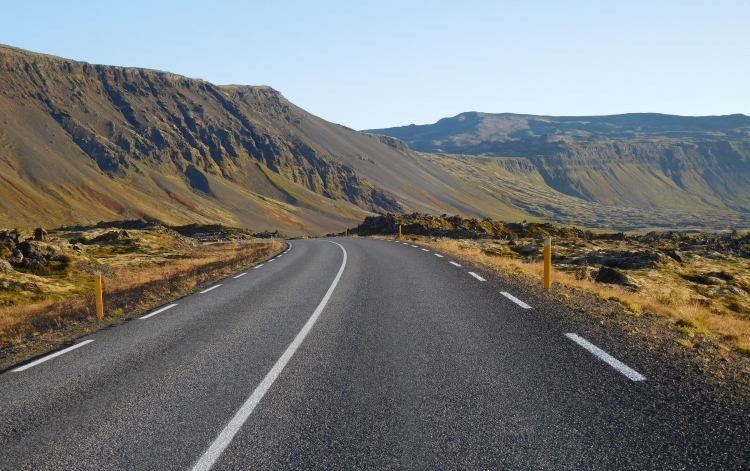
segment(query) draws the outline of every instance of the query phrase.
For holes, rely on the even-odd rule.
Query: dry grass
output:
[[[98,267],[104,276],[105,317],[123,317],[141,313],[168,300],[177,298],[193,291],[199,286],[217,278],[228,275],[241,268],[251,265],[281,249],[282,243],[261,242],[257,243],[228,243],[216,244],[186,253],[176,255],[172,258],[161,258],[156,261],[138,261],[133,264],[118,263],[109,265],[105,264]],[[61,298],[57,296],[42,301],[19,304],[0,308],[0,344],[19,344],[29,339],[84,322],[92,322],[95,318],[94,275],[77,274],[77,279],[82,280],[84,293]]]
[[[667,318],[674,323],[676,330],[689,336],[701,333],[746,354],[750,353],[750,319],[729,315],[723,311],[717,312],[693,300],[690,291],[686,287],[667,283],[662,284],[655,290],[634,291],[622,286],[602,284],[591,279],[587,272],[572,273],[561,271],[554,271],[554,281],[563,285],[580,289],[596,294],[602,298],[620,302],[628,314],[637,317],[646,312]],[[487,267],[515,272],[539,278],[540,282],[543,275],[543,265],[541,261],[532,262],[501,255],[492,255],[485,252],[474,241],[449,239],[432,239],[424,237],[418,240],[447,253],[468,257]],[[691,341],[679,342],[689,348],[693,345]]]

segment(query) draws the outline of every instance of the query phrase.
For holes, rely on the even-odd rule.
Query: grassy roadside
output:
[[[201,244],[167,231],[130,231],[131,238],[87,246],[85,255],[70,255],[71,260],[65,270],[30,273],[19,271],[3,277],[6,288],[0,294],[4,301],[0,308],[0,370],[60,347],[73,339],[97,330],[124,322],[162,304],[187,295],[202,287],[274,255],[285,247],[284,243],[267,240],[256,242],[232,242]],[[94,296],[94,272],[102,272],[104,280],[104,299],[105,317],[97,320]]]

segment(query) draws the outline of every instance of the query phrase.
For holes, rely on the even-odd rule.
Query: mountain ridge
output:
[[[284,229],[287,233],[330,232],[376,212],[411,210],[487,215],[497,213],[494,199],[454,177],[409,149],[398,149],[377,138],[323,120],[290,103],[278,91],[266,86],[218,85],[157,70],[90,64],[0,45],[0,217],[6,225],[54,225],[139,217],[175,224],[197,222]],[[511,213],[521,215],[520,211],[508,208]]]
[[[650,113],[635,113],[598,117],[559,117],[469,112],[442,119],[431,125],[416,125],[364,131],[388,135],[402,140],[411,147],[422,152],[496,158],[515,158],[524,161],[525,172],[536,173],[546,186],[562,194],[593,203],[644,208],[663,208],[750,213],[750,117],[740,114],[706,117],[688,117]],[[523,172],[516,172],[518,178],[525,178]],[[470,157],[465,159],[468,165],[473,161]]]

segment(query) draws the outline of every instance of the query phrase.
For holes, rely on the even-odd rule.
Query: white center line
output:
[[[525,303],[519,299],[507,292],[501,292],[501,294],[521,307],[525,309],[531,309],[531,306]]]
[[[403,243],[403,245],[410,245],[407,243]]]
[[[461,265],[455,262],[451,261],[449,263],[455,266],[460,267],[461,267]]]
[[[565,336],[572,340],[593,354],[598,358],[608,364],[633,381],[645,381],[647,378],[610,355],[581,337],[574,333],[566,333]]]
[[[221,284],[218,284],[200,292],[200,294],[204,294],[208,292],[221,286]]]
[[[30,363],[12,370],[14,372],[20,372],[61,355],[62,355],[76,349],[94,341],[95,340],[87,340],[67,348],[54,353]]]
[[[412,247],[417,248],[417,246],[415,245],[411,245]]]
[[[265,264],[260,264],[256,266],[252,269],[256,269],[261,267]]]
[[[175,303],[162,308],[152,312],[151,313],[141,317],[138,319],[146,319],[165,311],[174,307],[178,305]]]
[[[480,281],[485,281],[487,280],[477,274],[473,272],[469,272],[469,274]]]
[[[435,253],[434,255],[438,257],[443,258],[443,255]]]
[[[245,272],[233,277],[234,278],[236,279],[246,275],[247,273]]]
[[[336,276],[325,295],[314,312],[305,325],[255,390],[240,408],[214,441],[199,459],[191,470],[195,471],[208,471],[218,459],[270,388],[311,330],[328,302],[341,277],[347,262],[347,252],[339,243],[331,242],[339,246],[344,253],[343,262]]]
[[[422,248],[423,251],[429,252],[429,250],[427,249]]]
[[[268,263],[275,261],[276,260],[272,259],[267,262]]]

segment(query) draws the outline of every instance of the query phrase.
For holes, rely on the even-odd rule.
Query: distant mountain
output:
[[[708,214],[718,211],[746,222],[750,209],[750,117],[743,115],[688,117],[643,113],[608,116],[560,117],[469,112],[428,125],[415,125],[365,131],[400,138],[413,149],[436,154],[461,154],[460,158],[434,156],[431,160],[471,181],[483,181],[483,188],[496,196],[504,192],[508,184],[490,190],[486,184],[498,185],[499,177],[512,179],[573,199],[551,197],[548,207],[530,211],[540,217],[575,221],[575,217],[562,217],[568,205],[581,202],[629,209],[685,211]],[[492,172],[486,165],[496,166],[498,178],[488,178]]]
[[[87,64],[0,45],[0,227],[34,227],[139,217],[171,223],[218,222],[260,230],[277,228],[288,234],[317,233],[342,229],[372,212],[417,211],[499,217],[502,213],[521,218],[525,213],[503,204],[432,163],[393,139],[361,133],[308,114],[268,87],[222,86],[161,71]]]

